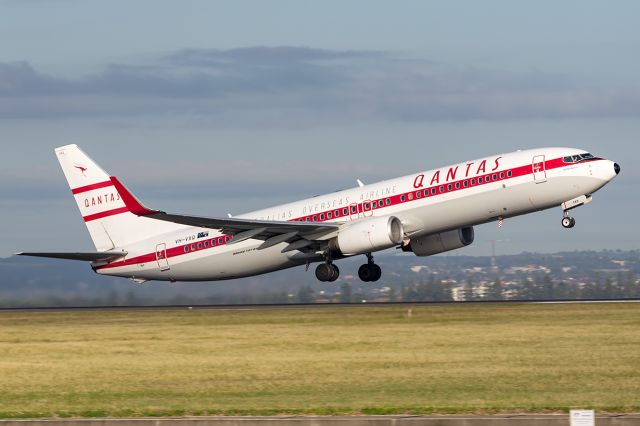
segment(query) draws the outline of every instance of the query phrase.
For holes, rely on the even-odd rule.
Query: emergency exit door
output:
[[[161,271],[165,271],[170,269],[170,268],[167,257],[166,249],[166,245],[165,243],[161,243],[156,246],[156,259],[159,267]]]
[[[535,183],[541,183],[546,182],[547,178],[546,174],[545,159],[545,155],[540,155],[533,157],[532,164],[532,170]]]

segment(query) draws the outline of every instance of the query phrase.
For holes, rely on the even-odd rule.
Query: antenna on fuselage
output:
[[[362,187],[366,185],[359,179],[356,179],[359,187]]]

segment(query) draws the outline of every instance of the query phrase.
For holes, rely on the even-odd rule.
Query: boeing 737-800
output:
[[[590,202],[594,193],[605,185],[621,171],[618,164],[578,149],[568,148],[542,148],[492,156],[380,182],[315,197],[230,218],[217,218],[167,213],[145,207],[117,178],[109,175],[74,144],[54,150],[96,248],[95,252],[70,253],[50,252],[17,254],[89,261],[96,273],[130,278],[137,282],[152,280],[177,281],[210,281],[245,277],[317,262],[316,275],[320,281],[335,281],[340,274],[334,260],[364,254],[368,261],[359,268],[358,275],[364,281],[377,281],[382,275],[381,269],[373,260],[372,253],[395,247],[419,256],[427,256],[467,246],[475,240],[473,226],[559,206],[562,210],[562,227],[572,228],[576,221],[569,215],[570,210]]]

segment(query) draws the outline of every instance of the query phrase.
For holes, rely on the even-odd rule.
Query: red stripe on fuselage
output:
[[[109,181],[106,181],[89,185],[84,186],[72,189],[71,190],[74,195],[86,192],[97,189],[105,188],[106,187],[113,186],[113,182]]]
[[[527,164],[509,169],[497,170],[491,172],[454,181],[444,182],[436,185],[423,187],[407,192],[340,207],[336,209],[330,209],[316,214],[303,216],[288,221],[311,221],[315,215],[317,223],[357,215],[359,219],[364,213],[398,205],[412,202],[460,191],[533,174],[533,164]],[[198,243],[203,244],[204,240],[166,249],[166,259],[225,245],[228,235],[221,235],[212,239],[212,244],[207,247],[202,246],[198,249]],[[95,269],[106,269],[156,261],[155,252],[99,266]],[[579,163],[565,163],[561,157],[544,162],[544,171],[572,165]],[[376,204],[376,207],[365,211],[364,203]],[[339,211],[339,215],[328,218],[326,213],[333,212]],[[579,162],[581,163],[602,160],[601,158],[597,158]],[[356,206],[357,213],[351,213],[351,206]],[[185,252],[184,246],[196,247]],[[384,202],[382,207],[377,207],[380,200]],[[221,244],[216,243],[219,238],[224,240]],[[347,213],[343,215],[343,208],[348,209]],[[323,215],[324,219],[320,220],[319,215]],[[482,178],[482,183],[478,183],[479,178]],[[432,193],[432,188],[436,190],[435,194]],[[497,179],[492,179],[495,174]],[[455,188],[457,183],[460,188]],[[452,189],[447,189],[450,184]],[[428,191],[428,195],[422,195]],[[389,198],[389,204],[385,203]],[[502,172],[504,177],[500,178]],[[473,178],[475,183],[471,184]],[[486,181],[489,175],[490,180]],[[442,186],[443,191],[439,192]],[[467,186],[463,185],[467,181]],[[420,196],[415,196],[419,192]]]
[[[129,211],[126,207],[115,208],[117,209],[108,210],[106,211],[85,216],[83,218],[85,222],[89,222],[98,219],[115,215],[125,213]]]

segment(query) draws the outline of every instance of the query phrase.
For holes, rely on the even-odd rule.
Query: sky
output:
[[[497,254],[639,248],[636,215],[639,209],[640,72],[640,3],[635,1],[600,2],[594,1],[402,1],[188,1],[0,0],[0,258],[17,251],[59,250],[90,251],[94,249],[52,150],[74,142],[110,173],[119,177],[149,206],[167,211],[213,216],[240,213],[353,186],[358,178],[368,183],[498,153],[545,146],[578,147],[622,164],[622,174],[594,196],[594,202],[573,212],[578,225],[569,231],[560,227],[560,208],[508,220],[500,230],[493,224],[478,226],[474,245],[456,253],[475,255],[491,254],[491,240],[497,240]]]

